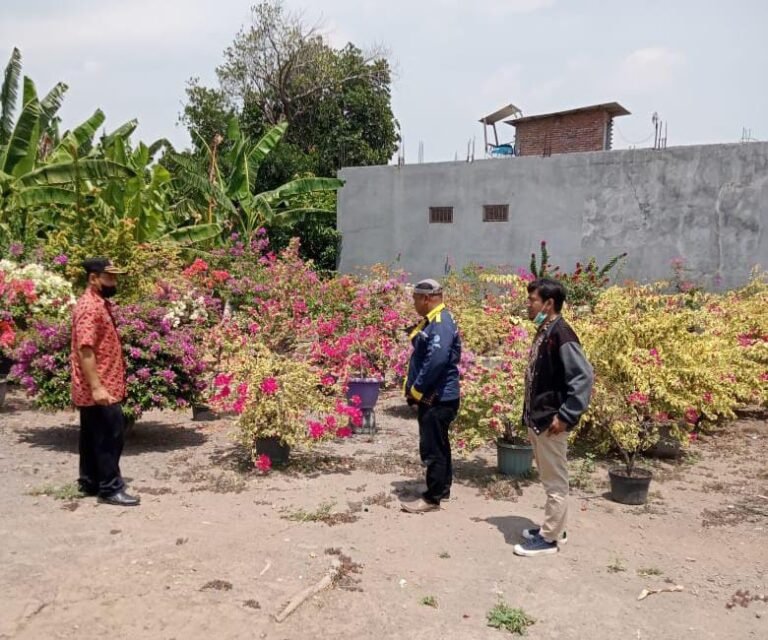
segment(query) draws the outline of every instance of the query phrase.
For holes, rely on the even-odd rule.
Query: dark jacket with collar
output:
[[[525,395],[530,399],[530,408],[526,400],[523,411],[523,423],[539,434],[548,429],[555,415],[565,422],[570,430],[576,426],[589,405],[594,379],[593,370],[585,355],[575,332],[563,318],[559,317],[546,329],[547,333],[540,347],[534,366],[530,392]]]
[[[430,312],[409,334],[413,347],[405,383],[405,392],[416,400],[430,404],[437,402],[455,401],[460,397],[458,365],[461,357],[461,341],[457,326],[450,312],[442,304]]]

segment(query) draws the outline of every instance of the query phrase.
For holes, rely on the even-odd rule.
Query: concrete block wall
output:
[[[339,193],[338,226],[343,238],[339,269],[345,273],[377,262],[396,262],[415,278],[442,276],[447,262],[456,270],[470,264],[525,266],[541,240],[548,240],[554,262],[565,268],[594,255],[601,263],[624,250],[630,253],[622,277],[646,281],[670,278],[672,258],[685,257],[691,275],[707,286],[733,287],[745,283],[754,264],[768,268],[768,142],[683,147],[570,154],[547,157],[521,157],[464,162],[349,168],[339,172],[346,184]],[[509,204],[509,222],[482,222],[485,204]],[[429,224],[429,206],[453,206],[453,224]]]

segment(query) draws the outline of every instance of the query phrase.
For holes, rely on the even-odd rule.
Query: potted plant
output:
[[[468,351],[463,352],[460,367],[463,373],[460,410],[451,431],[458,449],[470,451],[478,446],[492,442],[496,444],[499,473],[519,477],[528,475],[532,469],[533,451],[521,422],[524,387],[523,369],[525,365],[525,351],[522,347],[527,341],[527,332],[515,329],[506,340],[503,360],[492,367],[485,366]]]
[[[592,403],[584,422],[599,427],[623,458],[624,465],[612,467],[609,471],[612,501],[636,506],[646,503],[653,472],[637,465],[638,456],[650,449],[659,439],[659,425],[649,414],[650,398],[639,392],[635,392],[627,398],[622,394],[606,388],[604,381],[598,377],[594,388]]]
[[[360,411],[323,392],[319,372],[310,365],[273,352],[261,343],[251,343],[231,365],[231,372],[219,374],[214,381],[212,401],[213,406],[236,413],[240,441],[250,452],[254,460],[266,457],[272,465],[287,464],[292,447],[299,445],[309,446],[320,440],[351,435],[351,430],[342,422],[349,417],[358,425],[361,420]]]
[[[500,474],[515,477],[525,477],[531,474],[533,458],[533,448],[527,437],[527,432],[523,426],[519,416],[514,420],[504,420],[503,434],[496,440],[497,452],[497,462]]]

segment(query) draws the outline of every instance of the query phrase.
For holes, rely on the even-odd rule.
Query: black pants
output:
[[[78,483],[81,491],[90,495],[108,496],[122,490],[125,486],[118,466],[123,447],[124,419],[121,403],[103,406],[80,407],[79,470],[79,478]]]
[[[456,417],[459,406],[459,400],[443,402],[430,407],[420,404],[418,408],[418,417],[420,441],[419,446],[421,460],[426,466],[426,479],[427,489],[422,496],[426,501],[437,504],[450,493],[453,472],[450,443],[448,434],[450,425]]]

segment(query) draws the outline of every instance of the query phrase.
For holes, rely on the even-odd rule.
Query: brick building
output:
[[[630,114],[627,110],[616,102],[612,102],[553,113],[523,117],[505,121],[516,128],[515,155],[524,156],[546,156],[554,154],[610,150],[612,145],[613,118]]]

